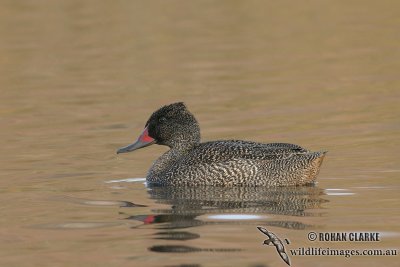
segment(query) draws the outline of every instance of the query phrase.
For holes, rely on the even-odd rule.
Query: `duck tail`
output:
[[[319,173],[320,169],[321,166],[326,154],[327,154],[328,151],[322,151],[318,152],[313,152],[315,153],[315,157],[312,161],[309,168],[309,176],[310,182],[315,182],[316,179]]]

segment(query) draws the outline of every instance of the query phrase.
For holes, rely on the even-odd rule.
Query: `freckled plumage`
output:
[[[118,153],[128,152],[154,143],[170,146],[170,149],[154,162],[147,175],[147,182],[151,184],[162,185],[190,186],[203,185],[226,186],[283,186],[302,185],[314,183],[326,152],[311,152],[295,144],[279,143],[272,143],[266,144],[248,141],[234,140],[225,140],[200,143],[200,130],[196,119],[187,109],[183,103],[175,103],[163,107],[153,113],[147,122],[143,133],[136,143],[119,150]]]

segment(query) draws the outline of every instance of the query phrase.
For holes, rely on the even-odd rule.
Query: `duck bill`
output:
[[[137,140],[137,141],[127,146],[118,149],[117,154],[130,152],[144,147],[149,146],[155,143],[155,139],[154,139],[148,135],[148,131],[147,126],[142,133]]]

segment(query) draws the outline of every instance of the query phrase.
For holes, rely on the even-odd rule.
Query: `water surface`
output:
[[[285,266],[273,247],[262,245],[265,238],[255,226],[263,226],[281,238],[291,240],[286,249],[312,246],[351,249],[399,249],[399,186],[400,164],[398,153],[400,129],[400,81],[399,77],[400,61],[400,5],[395,1],[310,1],[299,3],[290,1],[2,1],[0,8],[0,73],[1,173],[0,266]],[[143,180],[150,165],[167,148],[154,146],[129,154],[115,155],[116,149],[131,142],[139,135],[149,115],[161,105],[183,100],[200,121],[203,140],[242,139],[266,142],[292,142],[313,150],[328,150],[316,187],[266,189],[262,188],[195,188],[147,188]],[[398,256],[332,257],[290,257],[294,266],[398,266]],[[341,243],[310,242],[306,237],[311,232],[380,232],[381,242]]]

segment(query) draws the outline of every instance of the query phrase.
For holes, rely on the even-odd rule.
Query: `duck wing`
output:
[[[219,141],[214,141],[202,143],[202,145],[211,146],[217,146],[221,145],[224,146],[237,147],[237,146],[241,147],[254,148],[269,149],[273,150],[275,149],[279,149],[290,150],[307,152],[308,150],[300,146],[295,144],[285,143],[260,143],[252,141],[236,140],[221,140]]]
[[[214,163],[238,159],[261,160],[268,160],[285,159],[297,154],[305,154],[311,152],[295,144],[283,143],[272,143],[266,144],[248,141],[236,140],[224,140],[222,141],[215,141],[202,143],[193,149],[190,154],[185,156],[184,161],[188,161],[206,163]]]

